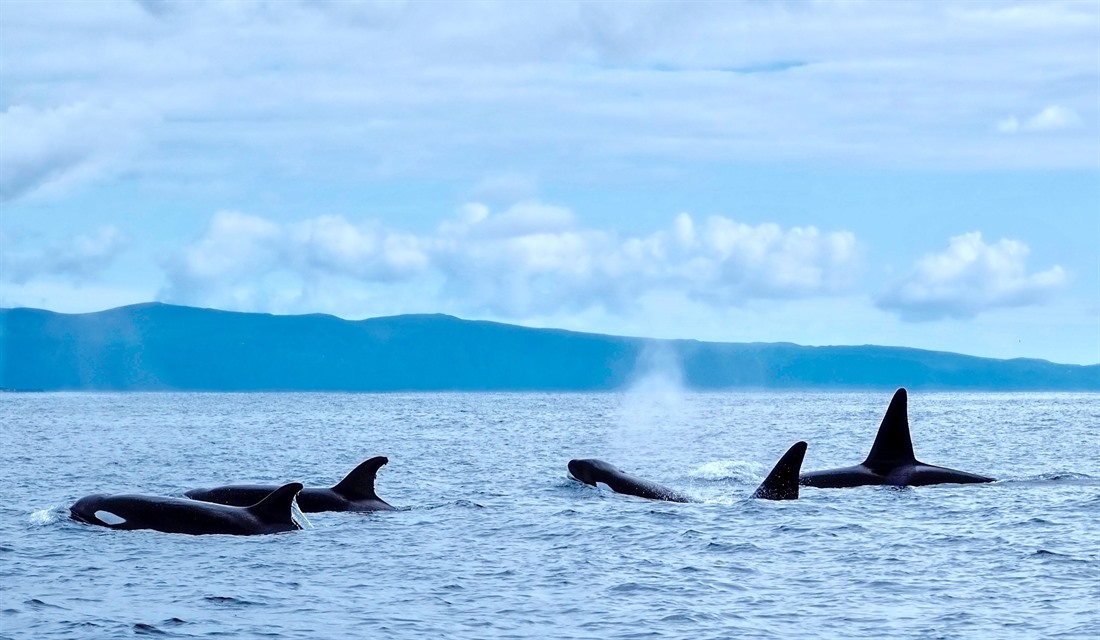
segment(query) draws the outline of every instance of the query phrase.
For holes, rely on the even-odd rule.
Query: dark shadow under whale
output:
[[[378,470],[388,462],[388,457],[378,456],[362,462],[333,487],[305,488],[298,494],[297,502],[302,512],[311,513],[330,511],[347,512],[365,512],[394,510],[395,508],[377,496],[374,485]],[[252,504],[275,489],[275,485],[231,485],[205,489],[194,489],[184,492],[186,496],[194,500],[234,506],[243,506]]]
[[[302,488],[302,484],[295,482],[274,489],[250,506],[238,507],[214,504],[179,498],[141,495],[92,495],[82,498],[69,508],[73,520],[114,529],[128,530],[149,529],[169,533],[246,535],[265,534],[302,529],[302,525],[294,519],[292,507],[295,497]]]
[[[869,485],[918,486],[951,483],[983,483],[994,482],[993,478],[923,463],[916,459],[911,438],[907,413],[907,392],[903,387],[896,391],[883,419],[868,457],[860,465],[803,473],[800,478],[801,485],[822,488],[842,488]]]
[[[576,459],[568,461],[568,468],[571,478],[593,487],[602,482],[615,492],[650,499],[684,503],[696,501],[686,495],[653,482],[633,476],[604,461],[596,459]],[[799,494],[799,473],[807,447],[806,442],[798,442],[788,450],[774,467],[764,481],[750,497],[774,500],[797,499]]]

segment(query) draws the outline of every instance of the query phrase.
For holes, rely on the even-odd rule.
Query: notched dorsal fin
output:
[[[252,513],[265,522],[287,524],[296,524],[292,516],[292,503],[299,492],[304,488],[300,482],[292,482],[284,485],[274,490],[259,502],[247,509]]]
[[[364,461],[349,473],[336,485],[331,489],[351,500],[360,500],[369,499],[380,500],[375,491],[375,481],[378,470],[389,462],[386,456],[377,456]]]
[[[808,446],[806,442],[800,441],[791,446],[773,468],[765,480],[751,497],[756,498],[774,500],[788,500],[797,499],[799,495],[799,477],[801,468]]]
[[[916,463],[909,427],[907,412],[907,391],[903,388],[899,388],[894,395],[879,428],[875,441],[869,454],[863,464],[872,469],[879,467],[910,463]]]

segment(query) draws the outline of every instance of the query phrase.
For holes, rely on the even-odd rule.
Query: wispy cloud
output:
[[[0,231],[0,244],[4,248],[0,253],[0,280],[17,284],[23,284],[31,280],[52,277],[60,277],[80,285],[97,279],[103,270],[110,266],[127,246],[126,238],[119,230],[111,226],[103,226],[93,233],[76,235],[48,244],[37,250],[23,250],[19,239]]]
[[[880,294],[876,302],[880,308],[895,312],[904,320],[923,321],[951,318],[966,319],[995,308],[1028,306],[1042,302],[1066,282],[1067,273],[1058,265],[1044,271],[1028,274],[1025,262],[1030,251],[1027,245],[1015,240],[1003,239],[994,244],[986,244],[978,231],[950,238],[948,249],[941,253],[927,255],[920,259],[908,274]]]
[[[1030,117],[1022,121],[1013,116],[1000,121],[997,126],[998,131],[1004,133],[1056,131],[1066,129],[1074,128],[1082,124],[1080,116],[1072,110],[1061,106],[1054,105],[1047,107]]]
[[[1000,136],[988,126],[1001,120],[1003,130],[1051,130],[1095,109],[1100,17],[1087,2],[948,3],[697,3],[523,3],[504,10],[497,4],[315,2],[147,2],[74,4],[61,13],[47,3],[11,3],[5,7],[4,80],[4,198],[18,198],[66,176],[104,177],[136,166],[169,180],[213,163],[263,163],[264,175],[306,171],[318,176],[413,175],[483,176],[500,170],[575,176],[597,172],[639,175],[661,160],[790,160],[864,165],[1097,167],[1095,134],[1045,144],[1032,136]],[[1005,115],[1040,96],[1059,105],[1034,116],[1005,119]],[[146,146],[117,145],[120,132]]]
[[[13,200],[43,189],[61,189],[70,184],[93,178],[105,171],[136,143],[139,117],[132,109],[97,106],[82,101],[55,107],[39,108],[17,105],[7,107],[0,115],[0,129],[3,139],[0,149],[0,201]]]
[[[368,286],[416,284],[451,309],[515,318],[599,308],[614,311],[630,310],[645,296],[663,291],[714,304],[740,306],[755,300],[800,298],[849,292],[860,266],[858,244],[850,231],[823,232],[813,227],[784,229],[774,224],[748,225],[717,215],[698,225],[688,214],[679,214],[668,228],[642,236],[626,236],[581,225],[569,209],[529,200],[495,213],[483,204],[469,203],[427,235],[384,228],[378,222],[353,223],[344,218],[328,216],[283,225],[260,217],[230,212],[218,213],[204,233],[165,263],[169,285],[161,294],[167,301],[230,305],[236,308],[270,309],[274,299],[303,298],[323,279],[340,278]],[[265,288],[277,281],[280,294]]]

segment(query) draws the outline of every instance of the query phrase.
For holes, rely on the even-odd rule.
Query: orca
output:
[[[568,462],[567,467],[570,474],[574,479],[591,486],[597,486],[597,482],[606,484],[613,492],[650,499],[684,503],[695,501],[680,493],[650,481],[635,477],[602,460],[596,459],[573,459]]]
[[[388,462],[388,458],[379,455],[362,462],[334,487],[305,488],[297,495],[298,507],[306,513],[333,511],[342,512],[368,512],[394,510],[395,508],[377,496],[374,486],[377,471]],[[205,489],[194,489],[184,492],[186,496],[194,500],[234,506],[243,506],[255,503],[259,498],[271,492],[276,487],[269,485],[231,485]]]
[[[801,441],[791,446],[780,459],[763,482],[752,495],[751,498],[774,500],[793,500],[799,497],[799,476],[801,468],[808,446],[807,442]]]
[[[139,495],[91,495],[81,498],[69,508],[72,519],[85,523],[123,530],[150,529],[169,533],[247,535],[265,534],[302,529],[302,525],[294,519],[292,507],[295,497],[304,486],[296,482],[278,487],[251,506],[237,507],[206,503],[180,498]]]
[[[568,461],[568,469],[571,477],[585,484],[596,486],[598,482],[605,484],[614,492],[651,499],[685,503],[696,501],[685,495],[647,480],[635,477],[604,461],[596,459],[576,459]],[[781,500],[797,499],[799,495],[799,473],[807,448],[807,442],[798,442],[789,448],[751,497],[760,499]]]
[[[810,472],[801,475],[800,482],[803,486],[822,488],[843,488],[868,485],[917,486],[951,483],[983,483],[994,482],[993,478],[923,463],[916,459],[911,438],[907,412],[907,391],[900,387],[895,393],[881,423],[874,443],[868,456],[860,465]]]

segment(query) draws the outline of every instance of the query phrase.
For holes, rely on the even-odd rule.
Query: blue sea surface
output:
[[[923,461],[996,477],[996,484],[823,490],[804,488],[798,501],[774,502],[747,499],[775,461],[795,440],[809,441],[805,470],[860,463],[868,451],[891,393],[692,393],[659,386],[606,394],[230,394],[200,393],[88,394],[0,394],[0,588],[0,636],[7,638],[96,638],[132,636],[250,638],[1098,638],[1100,632],[1100,394],[910,393],[910,419],[917,455]],[[255,537],[173,535],[148,531],[114,531],[70,521],[67,507],[89,493],[181,494],[189,488],[227,483],[304,481],[309,486],[332,485],[359,462],[373,455],[390,456],[376,483],[380,495],[402,510],[377,514],[311,513],[312,529]],[[566,477],[566,462],[572,457],[597,457],[702,500],[695,504],[653,502],[580,485]]]

